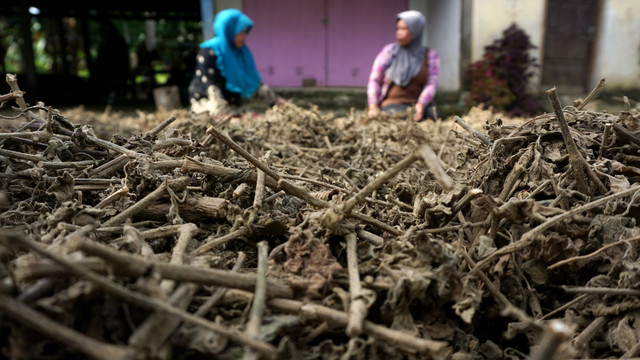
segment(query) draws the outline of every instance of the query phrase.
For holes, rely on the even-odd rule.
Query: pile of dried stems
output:
[[[640,273],[638,264],[640,144],[638,111],[630,108],[617,115],[584,110],[587,100],[562,108],[554,88],[546,92],[555,111],[513,124],[488,115],[480,126],[461,119],[418,124],[404,119],[368,119],[357,110],[342,118],[289,104],[270,109],[262,116],[216,119],[184,112],[166,119],[151,130],[127,139],[115,134],[109,141],[96,135],[91,125],[76,125],[51,106],[27,106],[14,76],[6,76],[12,92],[0,96],[0,102],[13,105],[21,126],[0,132],[0,350],[3,356],[18,359],[56,359],[79,357],[102,359],[195,359],[213,354],[215,358],[384,359],[537,359],[636,356],[640,355]]]

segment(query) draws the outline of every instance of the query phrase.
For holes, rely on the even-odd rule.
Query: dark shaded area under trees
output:
[[[20,1],[5,8],[0,18],[0,29],[4,35],[0,41],[0,67],[3,72],[17,73],[23,83],[32,85],[24,98],[31,103],[39,100],[47,103],[101,105],[153,101],[153,88],[162,85],[177,85],[186,102],[186,86],[190,78],[197,51],[198,43],[202,40],[199,2],[187,3],[180,6],[153,3],[146,1],[127,2],[122,1],[77,3],[70,7],[44,1]]]

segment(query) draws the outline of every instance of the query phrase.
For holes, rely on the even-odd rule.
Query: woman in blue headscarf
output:
[[[268,86],[262,82],[250,50],[245,44],[246,38],[253,25],[252,19],[237,9],[226,9],[218,13],[214,21],[214,37],[200,44],[200,49],[197,59],[195,73],[189,87],[189,93],[192,110],[196,112],[209,111],[213,113],[229,110],[229,106],[240,106],[246,100],[256,96],[270,105],[282,102]]]

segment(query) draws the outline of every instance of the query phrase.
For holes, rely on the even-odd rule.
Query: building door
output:
[[[384,45],[395,40],[395,15],[408,8],[408,0],[243,0],[242,5],[243,10],[254,22],[254,27],[247,39],[247,43],[253,53],[264,82],[272,86],[288,86],[299,87],[303,85],[303,81],[320,86],[366,86],[367,81],[374,58]]]
[[[591,51],[595,37],[597,0],[548,0],[546,20],[544,53],[541,83],[544,89],[556,86],[560,93],[580,94],[588,91],[591,61]]]
[[[257,67],[261,74],[263,81],[271,86],[296,87],[301,86],[304,79],[315,79],[318,85],[325,85],[325,56],[326,52],[325,9],[325,1],[311,0],[244,0],[242,5],[243,11],[254,21],[254,25],[247,39],[247,44],[253,53]]]
[[[396,14],[408,9],[408,1],[388,0],[328,0],[328,24],[327,71],[328,83],[333,86],[366,86],[371,68],[375,57],[384,45],[395,41]]]

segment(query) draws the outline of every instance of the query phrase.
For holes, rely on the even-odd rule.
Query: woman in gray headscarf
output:
[[[411,107],[415,107],[414,120],[419,121],[428,118],[435,119],[439,117],[434,101],[439,78],[439,71],[440,61],[437,51],[422,46],[422,36],[425,24],[425,17],[418,11],[411,10],[398,13],[396,20],[396,42],[386,45],[377,56],[374,62],[367,86],[367,93],[369,109],[369,116],[377,116],[380,110],[387,112],[402,112]]]

